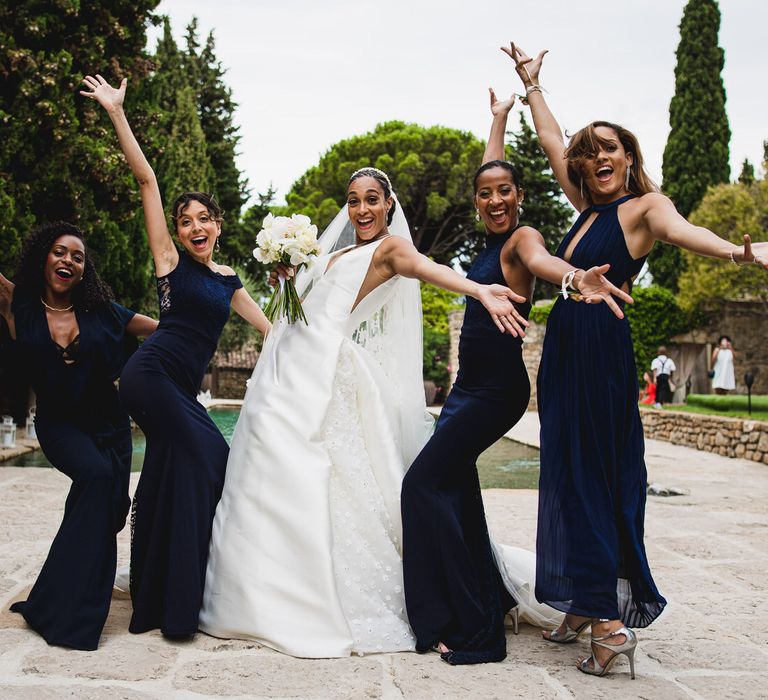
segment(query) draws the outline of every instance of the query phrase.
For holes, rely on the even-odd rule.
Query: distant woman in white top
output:
[[[673,360],[667,356],[667,350],[665,346],[658,347],[658,355],[652,362],[651,367],[657,388],[656,393],[656,402],[655,406],[658,407],[665,403],[671,402],[672,398],[672,391],[670,385],[670,375],[676,370],[676,366]]]
[[[729,391],[735,389],[735,380],[734,363],[735,353],[732,347],[731,339],[727,335],[722,335],[719,339],[717,345],[713,351],[712,356],[712,369],[714,373],[712,380],[712,388],[716,394],[725,394]]]

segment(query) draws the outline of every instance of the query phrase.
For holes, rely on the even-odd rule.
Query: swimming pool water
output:
[[[538,485],[539,467],[539,450],[507,439],[503,437],[481,455],[477,464],[482,488],[536,489]],[[230,442],[240,409],[210,409],[210,415],[226,439]],[[50,467],[50,464],[40,449],[0,464],[0,466],[21,466]],[[135,431],[133,439],[132,471],[140,471],[143,463],[145,448],[145,437],[140,431]]]

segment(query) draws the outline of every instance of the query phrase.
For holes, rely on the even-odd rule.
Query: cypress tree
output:
[[[676,53],[675,94],[670,103],[670,132],[663,156],[663,189],[671,198],[682,215],[687,217],[702,199],[709,186],[730,181],[729,152],[730,130],[725,107],[726,96],[721,74],[724,64],[724,52],[718,45],[720,15],[717,0],[688,0],[680,26],[680,42]],[[685,265],[679,249],[659,245],[648,260],[655,282],[676,291],[678,277]]]
[[[197,37],[197,23],[194,19],[187,29],[187,49],[185,57],[188,66],[187,71],[195,88],[200,125],[205,136],[206,152],[212,168],[212,181],[211,188],[223,210],[225,215],[223,234],[220,241],[223,255],[233,263],[248,266],[252,258],[253,239],[245,240],[243,228],[240,223],[241,211],[248,198],[247,182],[242,176],[236,164],[236,156],[240,140],[239,127],[234,124],[233,115],[238,105],[233,101],[231,89],[224,82],[225,71],[216,55],[214,34],[210,32],[204,46],[200,52]]]
[[[177,196],[186,191],[213,191],[213,173],[208,155],[205,134],[200,123],[196,90],[190,79],[188,61],[174,40],[169,19],[163,17],[163,35],[158,42],[154,58],[156,66],[150,91],[158,109],[158,117],[152,129],[154,143],[158,146],[154,163],[163,202],[169,210]]]
[[[742,184],[746,186],[751,186],[755,181],[755,171],[754,167],[746,157],[742,164],[742,168],[738,180]]]

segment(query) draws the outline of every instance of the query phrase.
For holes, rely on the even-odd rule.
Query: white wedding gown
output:
[[[375,317],[377,299],[383,304],[394,285],[411,281],[396,277],[381,285],[352,311],[378,241],[341,254],[326,272],[329,256],[317,259],[314,284],[303,305],[309,324],[280,322],[269,336],[246,393],[244,404],[233,437],[222,497],[216,511],[199,629],[221,638],[253,638],[277,650],[299,657],[341,657],[353,653],[410,650],[415,646],[405,611],[401,557],[400,486],[407,464],[401,449],[401,420],[391,383],[373,353],[352,339],[360,324]],[[421,424],[424,442],[427,436],[422,398],[422,411],[409,419]]]

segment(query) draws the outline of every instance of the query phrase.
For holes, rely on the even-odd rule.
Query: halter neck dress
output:
[[[591,305],[559,297],[549,316],[537,382],[541,437],[541,461],[537,545],[536,598],[563,612],[596,618],[621,619],[627,626],[644,627],[651,623],[666,605],[651,576],[643,542],[646,489],[643,431],[637,403],[638,383],[628,319],[618,319],[606,304]],[[598,215],[574,248],[570,261],[574,267],[584,269],[610,262],[607,278],[619,288],[639,272],[646,258],[633,259],[628,250],[617,212],[632,194],[605,205],[594,205],[583,211],[555,253],[562,258],[573,238],[593,212]]]
[[[476,464],[478,456],[516,424],[526,409],[531,389],[522,357],[522,340],[500,332],[481,302],[468,297],[459,346],[459,369],[457,378],[441,412],[434,434],[407,472],[402,488],[403,546],[406,602],[409,620],[417,638],[417,651],[425,651],[442,641],[452,652],[441,655],[450,664],[467,664],[500,661],[506,657],[504,616],[516,603],[504,585],[494,558],[487,527]],[[466,277],[481,284],[505,284],[500,257],[503,246],[515,232],[487,236],[485,248],[477,257]],[[526,317],[531,304],[517,306]]]

